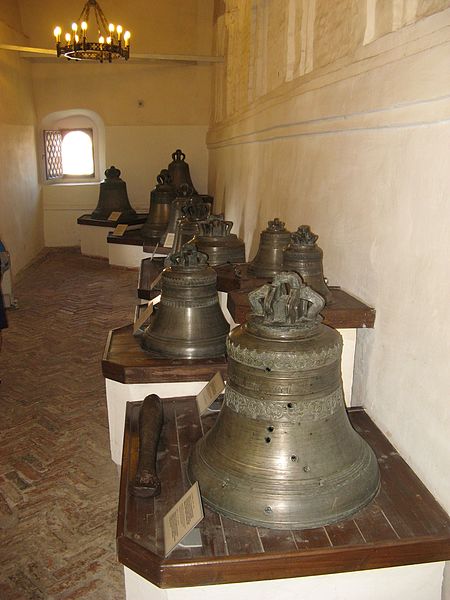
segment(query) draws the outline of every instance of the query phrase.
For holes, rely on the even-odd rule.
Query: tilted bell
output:
[[[155,239],[159,241],[163,236],[166,230],[169,220],[172,203],[176,196],[176,190],[172,183],[171,178],[167,169],[163,169],[157,177],[157,184],[150,194],[150,202],[149,213],[146,221],[141,230],[141,236],[146,240]]]
[[[302,277],[303,281],[322,296],[328,305],[332,300],[332,294],[324,279],[323,270],[323,250],[315,244],[319,236],[311,232],[309,225],[302,225],[291,235],[290,243],[283,253],[283,269],[297,272]]]
[[[273,278],[275,274],[283,271],[283,251],[288,245],[290,241],[290,233],[285,227],[285,223],[276,218],[268,222],[268,226],[266,230],[262,231],[260,235],[260,243],[257,253],[254,258],[250,263],[248,269],[249,274],[253,275],[260,278]]]
[[[210,211],[210,204],[203,201],[197,194],[188,198],[181,206],[181,211],[182,215],[177,221],[175,233],[174,243],[170,254],[175,254],[181,251],[182,247],[192,239],[199,232],[199,223],[208,218]],[[170,255],[165,263],[167,266]]]
[[[197,251],[194,245],[186,244],[180,252],[170,257],[170,266],[165,268],[162,275],[161,290],[161,300],[155,307],[148,326],[141,339],[142,347],[146,350],[158,353],[160,356],[184,358],[210,358],[225,355],[226,338],[230,328],[220,308],[217,290],[217,276],[215,271],[207,265],[207,256]]]
[[[188,184],[192,189],[194,194],[197,194],[196,190],[190,176],[189,166],[185,159],[185,154],[178,148],[172,155],[172,162],[168,166],[168,170],[175,188],[179,189],[182,184]]]
[[[228,375],[223,406],[217,420],[211,430],[197,442],[190,457],[188,475],[191,482],[198,481],[204,502],[223,515],[251,525],[277,529],[296,529],[317,527],[347,518],[369,503],[377,493],[379,486],[379,472],[376,458],[371,448],[352,428],[345,409],[340,366],[342,339],[337,331],[322,324],[318,314],[324,306],[323,298],[303,283],[297,274],[282,272],[272,282],[250,293],[249,298],[253,312],[248,322],[234,329],[227,340]]]
[[[208,255],[208,264],[212,266],[228,263],[241,263],[245,262],[245,243],[235,235],[231,233],[233,223],[230,221],[225,221],[223,215],[210,215],[207,220],[198,223],[199,231],[192,240],[199,251]]]
[[[120,212],[121,215],[117,223],[131,223],[139,218],[137,213],[131,206],[128,198],[126,184],[120,177],[121,171],[114,166],[112,166],[105,171],[105,178],[100,184],[99,200],[97,206],[91,215],[92,218],[107,221],[112,212]]]

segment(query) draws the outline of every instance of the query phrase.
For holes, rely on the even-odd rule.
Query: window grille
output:
[[[62,143],[62,135],[60,130],[48,130],[44,132],[45,159],[46,173],[46,177],[48,180],[62,177],[63,173],[61,149]]]

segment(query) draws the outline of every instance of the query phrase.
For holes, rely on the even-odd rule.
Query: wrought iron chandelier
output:
[[[130,31],[124,31],[121,25],[116,26],[108,22],[100,6],[96,0],[87,0],[77,22],[73,22],[71,27],[72,33],[65,33],[64,43],[61,43],[62,30],[60,26],[55,27],[54,31],[57,56],[62,56],[74,60],[94,60],[111,62],[121,58],[128,60],[130,51]],[[98,41],[87,41],[87,35],[88,23],[91,10],[94,14],[98,32]]]

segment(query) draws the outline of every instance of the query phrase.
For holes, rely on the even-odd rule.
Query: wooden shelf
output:
[[[212,426],[215,416],[207,415],[200,423],[194,398],[164,399],[164,424],[158,452],[158,470],[162,483],[161,497],[154,499],[143,499],[130,496],[128,486],[136,471],[138,444],[138,415],[140,403],[128,403],[126,417],[119,504],[117,538],[119,560],[126,566],[161,588],[233,583],[354,571],[447,560],[450,556],[450,519],[394,448],[361,408],[349,408],[349,416],[354,427],[370,444],[377,455],[381,473],[381,490],[373,502],[351,519],[329,526],[306,530],[282,531],[252,527],[221,517],[205,506],[205,518],[199,525],[203,547],[190,549],[178,547],[164,559],[162,518],[189,487],[186,476],[186,465],[191,448],[199,437]]]
[[[337,287],[330,287],[333,295],[333,302],[325,307],[322,312],[324,319],[324,323],[334,328],[374,328],[376,310],[370,307],[347,292]],[[232,317],[236,323],[241,323],[246,320],[246,316],[250,311],[250,307],[248,299],[248,290],[235,290],[229,292],[227,304],[228,309]]]
[[[88,225],[98,227],[106,227],[114,229],[120,221],[113,221],[93,218],[88,214],[77,218],[77,223],[81,225]],[[129,225],[141,224],[145,223],[149,214],[141,214],[137,214],[137,218],[130,222]]]
[[[111,232],[108,233],[107,238],[107,243],[110,244],[128,245],[137,246],[143,246],[144,241],[141,235],[141,228],[124,231],[126,232],[121,236],[116,236]]]
[[[250,291],[259,287],[272,280],[269,278],[256,278],[248,273],[248,269],[249,263],[241,263],[237,264],[226,264],[213,267],[217,273],[217,291],[230,292],[234,290]]]
[[[127,384],[142,383],[148,383],[202,381],[209,381],[219,370],[225,377],[227,370],[227,362],[225,357],[206,359],[176,359],[160,358],[145,351],[141,348],[139,338],[134,336],[132,332],[133,326],[130,324],[110,331],[107,340],[102,360],[102,372],[105,378]]]
[[[156,254],[167,256],[171,251],[171,248],[166,247],[158,243],[158,240],[154,240],[152,241],[148,241],[144,242],[143,250],[147,253],[152,254],[156,251]]]

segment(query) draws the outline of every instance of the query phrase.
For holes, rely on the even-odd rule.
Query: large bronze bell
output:
[[[137,213],[131,206],[128,198],[126,184],[120,177],[121,171],[114,166],[112,166],[105,171],[105,178],[100,184],[100,189],[98,203],[96,208],[91,214],[92,219],[107,220],[113,211],[122,213],[117,223],[131,223],[138,219]]]
[[[141,235],[144,240],[148,240],[155,239],[159,241],[164,236],[169,220],[172,203],[176,196],[176,190],[171,182],[171,178],[167,169],[163,169],[157,177],[157,184],[150,194],[150,202],[149,213],[146,221],[141,230]]]
[[[194,194],[198,194],[196,190],[191,179],[188,163],[185,160],[185,155],[181,149],[177,149],[172,155],[172,162],[168,166],[168,170],[175,188],[178,189],[184,184],[187,184],[191,187]]]
[[[208,258],[208,264],[212,266],[229,263],[241,263],[245,262],[245,243],[235,235],[231,233],[233,223],[230,221],[225,221],[223,215],[210,215],[207,220],[203,221],[198,224],[199,230],[192,241],[200,252],[207,254]]]
[[[283,251],[288,245],[290,241],[290,233],[285,227],[285,223],[276,218],[268,222],[268,226],[266,230],[262,231],[260,235],[260,244],[256,255],[249,265],[248,272],[256,277],[270,279],[277,273],[281,272],[283,267]]]
[[[319,314],[325,304],[322,297],[302,283],[299,274],[282,272],[272,282],[250,293],[249,297],[253,312],[246,324],[239,326],[232,331],[227,342],[228,362],[228,376],[223,407],[214,426],[194,447],[188,467],[189,480],[198,482],[203,499],[211,508],[228,517],[252,525],[277,529],[294,529],[318,527],[350,517],[373,499],[379,489],[379,472],[376,458],[372,450],[351,426],[344,404],[340,362],[343,340],[336,330],[322,324]]]
[[[164,357],[193,358],[210,358],[224,355],[226,340],[230,327],[220,308],[216,284],[217,280],[216,272],[207,265],[207,255],[197,252],[194,245],[186,244],[180,252],[170,257],[170,266],[164,269],[162,276],[161,290],[161,300],[156,306],[141,340],[142,346],[145,350],[155,352]]]
[[[283,253],[283,269],[294,271],[300,274],[304,282],[321,295],[325,300],[328,305],[332,300],[332,294],[324,279],[323,270],[323,250],[315,244],[319,236],[311,232],[309,225],[301,225],[290,237],[290,243]]]

